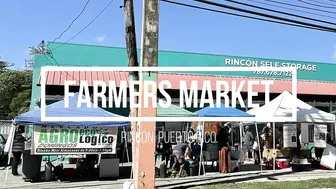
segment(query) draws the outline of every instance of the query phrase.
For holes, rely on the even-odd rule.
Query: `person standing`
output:
[[[13,157],[12,166],[12,175],[17,176],[19,176],[18,171],[18,166],[21,160],[21,157],[25,147],[23,146],[25,145],[24,143],[26,140],[24,136],[22,135],[24,132],[25,131],[24,126],[19,126],[17,130],[14,135],[12,150]]]
[[[267,125],[263,128],[262,133],[264,136],[265,145],[264,147],[268,149],[272,148],[272,132],[271,123],[267,123]]]
[[[229,123],[228,128],[229,126],[230,141],[229,142],[230,146],[235,146],[236,140],[236,132]]]
[[[164,130],[163,135],[164,133],[163,138],[158,137],[160,141],[159,141],[157,145],[156,152],[159,154],[157,155],[162,155],[162,162],[165,162],[166,165],[168,165],[168,163],[171,153],[171,143],[169,141],[168,137],[168,132]]]
[[[165,137],[163,141],[163,159],[166,165],[168,165],[168,164],[170,157],[170,156],[172,152],[172,148],[169,138],[168,132],[166,131],[165,132],[164,131]]]
[[[249,129],[249,126],[246,126],[245,129],[244,143],[246,147],[246,158],[248,159],[251,157],[248,155],[252,154],[252,159],[254,159],[253,147],[254,139],[253,135]]]
[[[261,159],[260,155],[262,154],[262,147],[261,149],[262,144],[262,140],[260,136],[258,136],[256,136],[254,142],[253,146],[254,158],[254,162],[255,164],[259,164],[261,163]],[[258,141],[258,137],[259,137],[259,144]]]
[[[223,126],[225,127],[219,127],[218,130],[217,140],[218,144],[219,156],[219,169],[220,173],[226,173],[231,172],[231,161],[229,147],[230,138],[230,134],[228,125]]]

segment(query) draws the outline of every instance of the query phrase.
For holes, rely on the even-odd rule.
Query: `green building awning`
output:
[[[157,109],[157,117],[197,117],[198,115],[191,112],[187,110],[173,104],[171,104],[168,108],[164,108],[159,105],[159,103],[158,102]]]

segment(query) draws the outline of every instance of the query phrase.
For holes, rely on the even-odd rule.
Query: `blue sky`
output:
[[[160,2],[160,20],[159,49],[168,50],[242,56],[246,56],[320,62],[336,63],[336,38],[334,33],[330,33],[292,27],[241,18],[174,5]],[[0,14],[0,55],[2,59],[16,64],[15,68],[23,68],[25,58],[29,58],[28,51],[29,46],[36,45],[42,40],[51,41],[58,37],[60,33],[66,29],[70,23],[78,14],[87,0],[59,0],[55,1],[37,0],[24,1],[20,0],[8,0],[0,2],[1,9]],[[70,42],[79,43],[112,46],[125,46],[124,35],[124,12],[119,6],[123,4],[123,0],[115,0],[109,8],[88,28],[80,35]],[[98,14],[110,0],[90,1],[85,12],[63,36],[59,41],[66,41],[78,32]],[[141,14],[142,0],[135,0],[135,11],[138,47],[140,45],[141,31]],[[183,0],[187,3],[192,1]],[[334,22],[336,20],[328,19]]]

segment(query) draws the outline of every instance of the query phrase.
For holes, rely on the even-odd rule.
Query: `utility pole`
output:
[[[136,39],[135,28],[134,13],[133,0],[124,0],[124,6],[125,28],[125,34],[126,46],[128,58],[128,66],[131,67],[139,67],[137,53]],[[132,122],[131,125],[132,147],[132,168],[133,178],[135,178],[136,170],[135,172],[136,166],[137,158],[135,157],[136,151],[135,143],[136,145],[135,136],[137,128],[137,122]],[[138,81],[139,77],[138,72],[130,72],[129,75],[129,81]],[[138,117],[138,109],[133,107],[130,111],[130,117]],[[134,98],[129,100],[134,102],[134,104],[138,104],[138,97],[134,96]],[[139,92],[139,86],[135,86],[135,92]]]
[[[136,146],[136,156],[140,159],[138,159],[134,176],[135,186],[136,189],[155,189],[155,156],[156,134],[156,122],[141,122],[137,131],[142,137],[144,132],[148,135],[153,136],[150,140],[144,140],[141,144],[137,143]],[[159,0],[143,0],[143,11],[142,30],[141,53],[141,63],[142,67],[154,67],[158,66],[158,52],[159,8]],[[145,92],[154,93],[156,94],[157,90],[157,86],[148,86],[148,90],[144,89],[144,85],[144,81],[148,80],[153,81],[157,84],[157,72],[142,72],[142,81],[143,83],[140,87],[140,94],[142,99],[143,99]],[[145,101],[141,99],[141,107],[138,112],[139,112],[140,117],[156,117],[156,108],[153,107],[157,102],[156,100],[154,103],[152,99],[148,99],[148,108],[145,108],[143,102]]]

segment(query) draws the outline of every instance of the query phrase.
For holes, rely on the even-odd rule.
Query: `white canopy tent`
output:
[[[297,122],[320,123],[335,123],[335,115],[325,112],[313,107],[310,105],[304,102],[299,99],[295,98],[287,91],[285,91],[277,97],[268,103],[261,107],[252,109],[246,112],[249,114],[255,115],[257,121],[259,117],[292,117],[292,105],[295,101],[297,108]]]
[[[284,92],[274,99],[265,105],[258,108],[254,108],[246,112],[249,114],[254,115],[257,121],[259,118],[272,117],[292,117],[292,109],[293,103],[296,103],[297,109],[297,122],[308,123],[335,123],[335,115],[325,112],[313,107],[297,98],[294,98],[288,91],[284,91]],[[275,137],[273,137],[273,150],[275,150]],[[273,133],[275,133],[275,124],[273,121]],[[275,170],[275,159],[273,162],[273,167]],[[244,124],[248,125],[253,123],[244,122]]]

